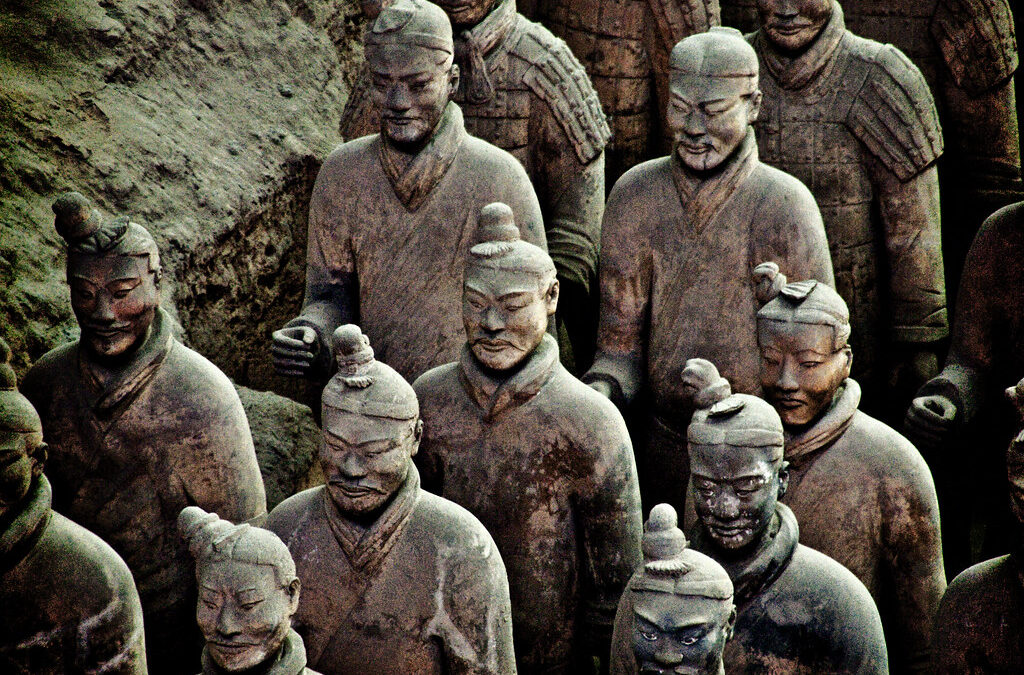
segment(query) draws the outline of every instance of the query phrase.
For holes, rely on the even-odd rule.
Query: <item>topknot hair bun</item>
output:
[[[781,272],[779,266],[774,262],[769,261],[757,265],[752,273],[755,295],[759,305],[763,306],[778,296],[787,283],[787,276]]]
[[[520,233],[515,223],[512,209],[507,204],[496,202],[484,206],[480,211],[476,236],[476,244],[473,248],[474,253],[487,257],[507,252],[512,250],[511,242],[520,241]]]
[[[360,327],[354,324],[345,324],[337,328],[333,334],[333,346],[340,380],[347,386],[362,389],[370,386],[375,381],[368,373],[374,361],[374,352],[370,344],[369,339],[362,331]]]
[[[72,191],[63,193],[53,202],[52,209],[55,215],[55,227],[59,235],[70,243],[86,239],[97,232],[102,224],[102,219],[98,211],[92,208],[90,201],[80,193]]]
[[[715,365],[711,362],[704,359],[695,358],[687,360],[681,376],[685,387],[693,391],[693,404],[698,409],[708,409],[731,395],[731,387],[728,381],[720,375]]]

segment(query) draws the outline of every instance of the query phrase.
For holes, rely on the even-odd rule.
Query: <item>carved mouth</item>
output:
[[[809,23],[793,24],[777,24],[772,24],[772,30],[777,33],[787,36],[793,36],[811,27],[813,25]]]
[[[352,498],[358,498],[377,493],[378,491],[370,487],[353,484],[337,480],[330,480],[329,482],[332,487],[346,496]]]
[[[793,398],[778,398],[776,401],[776,405],[785,410],[794,410],[804,406],[805,402],[799,399]]]

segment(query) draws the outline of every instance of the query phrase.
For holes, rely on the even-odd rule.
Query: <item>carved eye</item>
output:
[[[686,646],[691,646],[695,644],[699,641],[699,636],[687,636],[681,640],[681,643]]]
[[[652,631],[639,630],[640,634],[645,640],[650,641],[656,641],[658,637],[657,633],[651,632]]]

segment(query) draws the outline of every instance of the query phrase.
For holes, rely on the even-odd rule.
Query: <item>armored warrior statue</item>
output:
[[[791,176],[760,163],[751,124],[757,118],[760,104],[757,60],[753,50],[734,29],[712,28],[709,32],[687,37],[673,49],[669,119],[675,137],[672,155],[636,166],[618,181],[609,199],[602,230],[601,309],[597,359],[583,379],[618,403],[631,402],[639,395],[651,397],[645,423],[646,447],[638,456],[642,493],[646,503],[668,502],[680,510],[685,500],[687,470],[685,432],[693,402],[677,376],[688,357],[712,357],[722,364],[724,374],[739,391],[758,392],[759,383],[755,328],[756,300],[749,274],[762,260],[773,260],[795,278],[814,278],[831,285],[832,269],[820,214],[808,189]]]
[[[582,66],[563,41],[516,12],[516,0],[438,0],[455,29],[455,59],[462,75],[454,99],[462,107],[469,132],[513,154],[522,163],[533,182],[541,207],[549,251],[556,264],[564,301],[558,317],[567,330],[575,367],[585,368],[591,360],[596,312],[596,280],[600,227],[605,198],[604,149],[610,134],[599,100]],[[357,84],[348,101],[342,122],[342,133],[347,139],[376,131],[380,105],[369,96],[373,82],[365,77],[364,84]],[[472,202],[475,207],[494,201],[510,203],[522,228],[531,225],[510,202],[492,193],[490,199]],[[453,360],[457,354],[451,354],[431,366]]]
[[[423,430],[416,393],[396,371],[376,360],[368,339],[355,325],[341,326],[333,333],[338,371],[323,390],[323,439],[321,461],[328,484],[296,494],[273,509],[266,526],[281,537],[292,554],[303,589],[295,619],[296,630],[304,639],[312,666],[326,675],[406,675],[410,673],[466,675],[515,675],[508,581],[499,551],[482,523],[460,506],[420,489],[420,476],[413,462]]]
[[[296,566],[285,544],[271,532],[245,524],[234,525],[194,505],[182,510],[178,521],[182,536],[196,560],[196,575],[199,591],[196,619],[206,641],[202,659],[202,675],[225,675],[229,673],[258,673],[262,675],[320,675],[306,667],[306,654],[303,640],[291,627],[291,619],[297,610],[301,585],[296,573]]]
[[[330,372],[330,336],[337,326],[357,321],[372,339],[381,357],[409,379],[457,357],[462,340],[458,318],[461,299],[461,272],[481,206],[497,200],[511,205],[528,241],[545,246],[540,208],[525,171],[512,155],[466,133],[460,108],[449,100],[460,82],[450,21],[440,8],[423,0],[397,0],[381,11],[364,36],[374,99],[381,112],[376,134],[341,144],[323,163],[311,197],[305,302],[301,314],[272,336],[274,360],[279,373],[325,381]]]
[[[52,490],[43,470],[47,455],[41,420],[28,400],[17,392],[8,345],[0,338],[0,609],[0,672],[12,675],[62,675],[66,673],[101,673],[115,675],[143,675],[147,672],[141,606],[130,571],[117,553],[95,535],[51,509]]]
[[[839,561],[865,584],[877,603],[887,638],[893,673],[929,673],[932,622],[946,584],[942,553],[938,504],[931,474],[919,452],[895,430],[858,410],[861,393],[858,383],[849,377],[853,354],[848,342],[851,331],[848,306],[833,289],[813,281],[789,283],[771,262],[756,269],[766,303],[758,313],[758,340],[761,356],[761,383],[765,396],[780,415],[785,432],[785,459],[789,465],[789,486],[783,501],[792,509],[800,525],[802,543]]]
[[[558,361],[558,343],[545,331],[558,303],[560,287],[553,261],[542,249],[520,239],[509,207],[494,203],[481,211],[478,243],[471,250],[465,272],[463,314],[467,340],[458,361],[427,372],[413,384],[422,405],[425,433],[418,461],[426,488],[460,504],[479,518],[494,536],[508,569],[518,669],[525,673],[588,673],[594,656],[606,659],[616,604],[627,580],[640,560],[641,513],[632,448],[622,417],[613,405],[571,375]]]
[[[57,231],[68,243],[67,273],[73,310],[81,329],[81,339],[49,351],[28,371],[22,390],[39,412],[51,453],[47,472],[54,485],[54,509],[96,533],[124,558],[137,584],[144,614],[149,672],[154,673],[187,673],[199,660],[201,642],[193,617],[196,589],[191,560],[175,529],[179,511],[189,504],[199,504],[239,523],[266,515],[264,488],[244,410],[231,381],[215,366],[173,337],[170,316],[159,306],[161,271],[159,252],[149,231],[125,217],[104,221],[79,193],[66,193],[54,203]]]
[[[762,160],[794,175],[808,185],[822,211],[840,295],[850,304],[853,347],[858,356],[854,371],[865,390],[865,400],[870,409],[883,411],[887,418],[903,408],[914,389],[938,370],[934,343],[948,334],[940,238],[939,195],[935,161],[942,152],[942,139],[933,99],[919,70],[897,49],[855,36],[845,29],[842,10],[836,0],[759,0],[760,30],[748,37],[756,49],[763,74],[764,104],[756,128]]]
[[[631,578],[619,604],[612,643],[616,657],[612,675],[687,673],[694,675],[724,675],[723,650],[727,641],[732,638],[736,619],[732,582],[724,569],[710,557],[688,548],[685,537],[679,528],[676,511],[669,504],[659,504],[652,509],[643,534],[644,565]]]

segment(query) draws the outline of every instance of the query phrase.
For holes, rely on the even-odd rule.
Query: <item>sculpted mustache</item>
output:
[[[382,494],[387,494],[387,492],[376,486],[371,485],[355,484],[345,480],[336,478],[330,478],[328,481],[329,484],[344,487],[353,487],[368,490]]]

